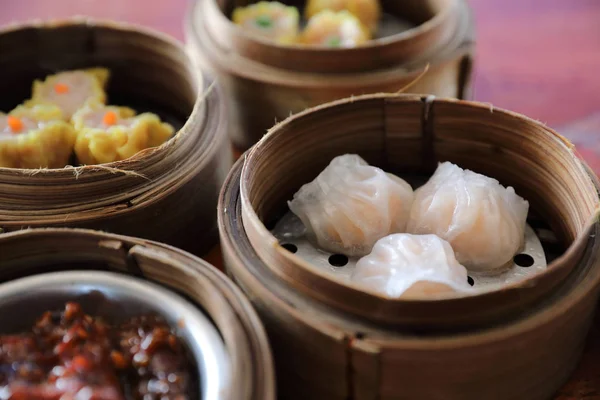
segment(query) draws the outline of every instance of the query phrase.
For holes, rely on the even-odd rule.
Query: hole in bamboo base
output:
[[[348,264],[348,257],[344,255],[340,254],[334,254],[330,256],[328,260],[331,265],[335,267],[343,267]]]
[[[296,245],[289,243],[285,243],[281,246],[292,253],[296,253],[298,249]]]
[[[519,266],[524,268],[531,267],[534,263],[534,259],[530,255],[522,253],[515,256],[514,259],[515,264]]]

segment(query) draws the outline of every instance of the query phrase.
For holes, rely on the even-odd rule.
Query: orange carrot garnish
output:
[[[114,125],[117,121],[117,116],[115,112],[111,111],[107,111],[104,115],[103,119],[103,123],[108,126]]]
[[[9,127],[13,133],[18,133],[22,131],[24,127],[23,123],[20,119],[13,116],[8,116],[7,119],[7,123]]]
[[[65,84],[61,83],[58,83],[54,85],[54,89],[56,93],[60,94],[64,94],[69,92],[69,86]]]
[[[89,360],[84,357],[80,355],[76,355],[72,360],[72,365],[75,370],[79,372],[82,372],[88,370],[91,366]]]

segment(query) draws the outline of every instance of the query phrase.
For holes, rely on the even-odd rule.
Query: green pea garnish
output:
[[[326,43],[327,46],[332,47],[337,47],[341,46],[341,38],[336,36],[328,38],[328,39]]]
[[[258,26],[262,28],[269,28],[273,25],[273,21],[272,20],[269,16],[265,15],[261,15],[257,17],[255,21]]]

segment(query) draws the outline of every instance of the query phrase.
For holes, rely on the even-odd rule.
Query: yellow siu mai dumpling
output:
[[[381,17],[381,6],[378,0],[308,0],[305,9],[305,18],[309,20],[319,13],[325,10],[330,10],[335,12],[344,11],[344,10],[349,12],[358,18],[365,27],[369,30],[370,34],[374,34],[378,28],[378,23]]]
[[[467,270],[456,259],[452,248],[449,243],[435,235],[414,235],[402,233],[388,235],[376,242],[371,253],[363,257],[358,261],[350,280],[360,287],[383,295],[392,298],[415,299],[425,300],[451,296],[460,293],[467,293],[473,291],[468,282]]]
[[[32,169],[45,168],[64,168],[68,163],[73,151],[76,134],[72,126],[63,120],[63,113],[58,107],[49,105],[40,105],[31,107],[19,106],[7,115],[0,113],[0,167]]]
[[[143,150],[159,146],[171,138],[174,133],[174,129],[170,124],[162,122],[154,113],[143,113],[136,116],[135,111],[127,107],[101,106],[96,105],[83,107],[73,117],[73,123],[77,133],[77,139],[75,145],[75,153],[80,163],[88,165],[108,163],[128,159]]]
[[[322,249],[351,256],[368,254],[377,240],[392,233],[402,232],[405,228],[413,199],[413,190],[407,182],[376,167],[368,165],[359,155],[347,154],[335,158],[312,182],[303,185],[288,204],[290,209],[303,223],[307,230],[307,237]]]
[[[299,14],[296,8],[288,6],[278,2],[272,2],[263,1],[244,7],[239,7],[234,10],[232,16],[232,21],[250,32],[282,44],[287,44],[295,42],[297,38],[299,30]]]
[[[350,48],[358,46],[368,41],[370,38],[369,32],[361,22],[353,15],[346,11],[335,12],[327,10],[324,10],[311,18],[308,23],[300,38],[300,44],[334,48]]]
[[[434,174],[426,184],[415,191],[415,197],[406,231],[413,234],[434,234],[449,242],[455,252],[457,260],[471,271],[492,271],[507,265],[523,245],[526,222],[529,206],[528,202],[515,193],[512,187],[503,187],[497,180],[459,167],[447,161],[439,165]]]
[[[59,107],[62,111],[65,120],[70,120],[74,113],[81,108],[87,105],[94,104],[106,104],[106,98],[105,88],[110,75],[109,71],[104,68],[91,68],[91,69],[67,71],[48,76],[44,81],[35,80],[33,84],[33,89],[32,98],[25,103],[26,106],[41,105],[54,105]]]

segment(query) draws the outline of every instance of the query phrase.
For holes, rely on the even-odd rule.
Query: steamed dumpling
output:
[[[298,36],[299,28],[299,14],[296,8],[274,1],[270,2],[266,1],[260,1],[260,2],[248,5],[247,7],[240,7],[235,9],[232,15],[232,19],[234,23],[241,26],[251,32],[258,35],[275,41],[282,44],[294,42]]]
[[[450,244],[435,235],[415,235],[398,233],[390,235],[381,239],[375,244],[371,253],[358,261],[354,272],[351,278],[353,282],[366,289],[374,291],[393,298],[402,298],[425,299],[441,295],[467,291],[471,290],[468,280],[467,271],[456,259]]]
[[[63,120],[63,113],[59,107],[51,105],[39,105],[30,107],[19,106],[6,115],[0,112],[0,167],[33,169],[42,168],[62,168],[69,163],[76,137],[73,127]]]
[[[361,23],[365,25],[369,30],[372,33],[376,31],[378,27],[378,23],[381,16],[381,7],[378,0],[309,0],[306,4],[305,13],[306,19],[310,19],[317,14],[324,10],[339,11],[347,11],[357,17]]]
[[[301,187],[289,204],[290,210],[299,217],[307,229],[307,234],[310,239],[323,249],[351,256],[367,254],[377,240],[389,234],[404,231],[413,199],[413,192],[411,186],[403,180],[378,168],[369,165],[358,155],[347,154],[334,158],[328,166],[311,182]]]
[[[77,133],[77,139],[75,143],[75,153],[80,163],[89,165],[107,163],[124,160],[133,156],[143,150],[159,146],[169,140],[174,135],[174,128],[169,124],[161,121],[157,115],[150,113],[135,114],[135,110],[125,107],[95,105],[83,107],[73,117],[73,123]]]
[[[324,10],[314,16],[309,20],[305,29],[300,37],[300,43],[307,45],[311,45],[334,48],[351,48],[365,43],[370,39],[370,35],[366,27],[352,14],[347,11],[334,12],[329,10]]]
[[[105,87],[109,78],[110,74],[108,70],[104,68],[91,68],[83,70],[64,71],[57,74],[49,76],[43,81],[36,80],[33,84],[33,91],[32,98],[24,104],[28,107],[39,105],[53,105],[60,108],[63,114],[64,120],[69,120],[77,110],[87,105],[94,104],[104,104],[106,101]]]
[[[479,271],[487,271],[502,267],[508,263],[523,245],[526,220],[529,206],[528,202],[516,194],[512,187],[505,188],[496,180],[468,170],[464,170],[448,161],[439,165],[436,171],[429,181],[415,192],[415,198],[406,231],[413,234],[435,234],[450,243],[458,261],[470,270]]]

